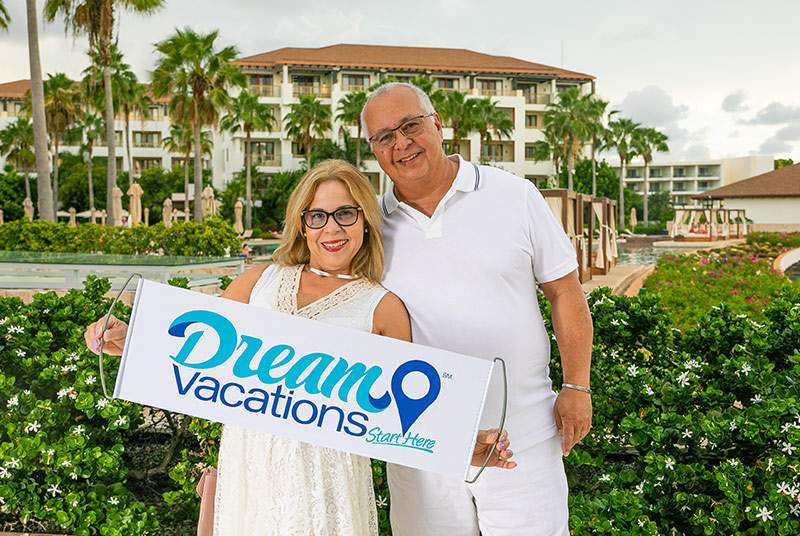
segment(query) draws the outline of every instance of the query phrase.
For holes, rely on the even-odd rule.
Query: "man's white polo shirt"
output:
[[[553,412],[555,397],[549,377],[550,344],[537,302],[536,285],[563,277],[577,268],[575,251],[538,190],[528,181],[496,168],[471,164],[458,157],[459,167],[456,178],[430,218],[396,198],[391,186],[381,200],[384,223],[386,270],[383,285],[403,300],[411,316],[414,342],[491,360],[498,356],[507,363],[509,389],[507,425],[514,450],[519,451],[556,434]],[[481,427],[497,427],[502,403],[502,385],[498,371],[490,388]]]

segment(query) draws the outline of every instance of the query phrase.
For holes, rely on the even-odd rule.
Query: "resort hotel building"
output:
[[[554,174],[552,163],[533,161],[533,143],[543,138],[542,120],[545,109],[560,91],[576,86],[585,94],[595,92],[594,76],[504,56],[498,56],[460,49],[339,44],[320,48],[283,48],[235,60],[248,78],[249,92],[258,94],[261,101],[273,107],[274,115],[282,120],[274,131],[251,133],[253,163],[266,174],[300,167],[304,160],[303,147],[287,136],[283,120],[301,95],[314,95],[331,110],[332,127],[325,137],[341,141],[343,131],[357,137],[357,124],[342,124],[337,118],[340,100],[350,92],[363,91],[387,77],[405,82],[416,76],[430,77],[439,90],[464,92],[470,97],[489,97],[513,120],[513,134],[508,138],[492,138],[484,152],[487,159],[497,166],[534,181]],[[163,148],[162,141],[169,133],[169,115],[166,102],[156,102],[142,115],[133,115],[130,120],[130,156],[125,151],[124,121],[118,116],[116,123],[116,151],[119,169],[137,174],[152,166],[169,167],[182,164],[182,155],[172,154]],[[244,167],[244,132],[232,133],[215,130],[213,153],[203,164],[212,170],[215,187],[220,187]],[[19,115],[25,93],[30,87],[29,79],[0,84],[0,130]],[[387,179],[368,152],[362,167],[378,192],[383,192]],[[477,161],[481,154],[480,134],[473,133],[460,142],[459,152],[468,160]],[[452,145],[452,129],[444,128],[445,146]],[[102,140],[95,151],[95,156],[106,156]],[[78,147],[64,147],[65,151],[76,152]]]

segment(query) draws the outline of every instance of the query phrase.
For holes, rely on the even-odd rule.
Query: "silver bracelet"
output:
[[[561,387],[575,390],[589,394],[592,392],[590,387],[576,384],[566,383],[562,383]]]

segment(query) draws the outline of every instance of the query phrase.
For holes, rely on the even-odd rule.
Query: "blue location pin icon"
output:
[[[417,360],[411,360],[398,367],[392,376],[391,385],[392,393],[397,405],[403,435],[437,398],[441,389],[441,381],[435,368],[425,361]],[[427,377],[429,385],[428,392],[422,397],[417,399],[406,396],[403,390],[403,381],[407,375],[413,372],[419,372]]]

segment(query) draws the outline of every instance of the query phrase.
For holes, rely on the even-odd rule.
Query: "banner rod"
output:
[[[103,359],[104,335],[107,329],[109,321],[115,306],[132,280],[136,277],[143,280],[143,275],[139,273],[133,273],[128,278],[119,291],[113,300],[106,315],[100,337],[100,341],[98,353],[99,372],[103,394],[107,398],[111,398],[107,391],[104,372]]]

